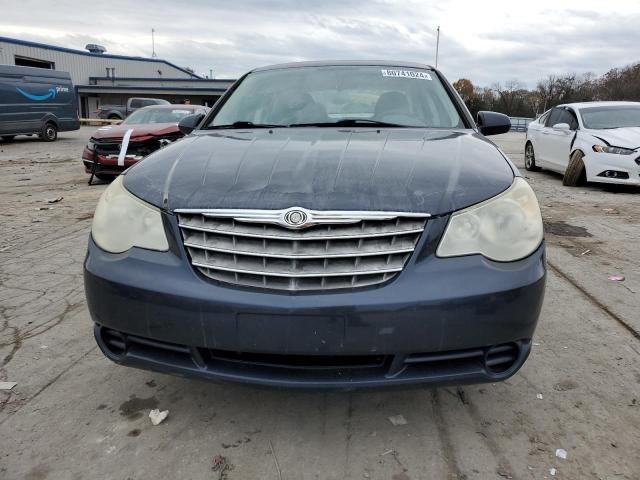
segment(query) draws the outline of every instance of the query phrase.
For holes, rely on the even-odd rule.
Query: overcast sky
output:
[[[89,42],[104,45],[110,54],[151,56],[151,27],[156,29],[156,55],[179,65],[192,67],[198,74],[207,74],[211,68],[216,78],[233,78],[254,67],[275,63],[314,59],[393,59],[435,63],[436,27],[441,26],[439,66],[451,81],[461,77],[469,78],[476,84],[486,86],[515,79],[532,88],[545,75],[572,72],[601,74],[612,68],[640,61],[640,2],[612,0],[606,2],[586,0],[439,1],[343,0],[229,0],[147,0],[90,2],[77,0],[31,1],[0,0],[0,35],[81,49]]]

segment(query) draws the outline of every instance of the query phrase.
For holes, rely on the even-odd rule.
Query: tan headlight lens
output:
[[[168,243],[163,225],[160,211],[129,193],[123,186],[123,177],[120,176],[104,191],[99,201],[94,215],[92,227],[92,238],[101,249],[111,253],[119,253],[124,252],[135,246],[141,248],[163,251],[168,250]]]
[[[515,261],[530,255],[541,243],[543,236],[543,224],[536,196],[526,181],[517,176],[512,185],[503,193],[482,203],[457,212],[452,215],[437,251],[438,257],[449,257],[476,254],[480,254],[495,261]]]

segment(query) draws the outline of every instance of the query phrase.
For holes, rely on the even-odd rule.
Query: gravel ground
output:
[[[106,360],[96,347],[84,298],[81,270],[92,213],[104,185],[89,186],[79,159],[83,144],[95,128],[85,126],[78,132],[64,133],[51,145],[24,136],[0,147],[0,193],[2,225],[0,241],[0,381],[18,382],[11,391],[0,391],[0,479],[276,479],[533,479],[554,478],[577,479],[640,479],[638,447],[640,427],[640,224],[640,190],[593,186],[563,188],[560,176],[547,172],[525,173],[539,197],[547,229],[549,278],[545,302],[532,354],[522,370],[507,382],[474,386],[352,393],[309,393],[212,384],[119,367]],[[523,133],[493,137],[519,167],[523,168]],[[169,409],[168,420],[154,427],[147,417],[150,408]],[[402,414],[408,424],[393,426],[388,417]],[[607,280],[612,273],[626,276],[624,283]],[[555,456],[558,447],[567,451],[566,460]]]

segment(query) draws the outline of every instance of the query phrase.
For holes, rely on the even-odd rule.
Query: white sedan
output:
[[[528,125],[525,147],[525,166],[526,170],[548,169],[564,174],[563,185],[575,186],[585,181],[635,185],[640,185],[640,102],[587,102],[560,105],[549,110]]]

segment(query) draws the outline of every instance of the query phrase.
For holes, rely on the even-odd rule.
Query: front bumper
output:
[[[512,263],[495,263],[477,255],[439,260],[433,253],[448,219],[438,218],[430,220],[411,260],[401,274],[390,283],[374,287],[332,292],[294,294],[228,286],[205,278],[191,268],[173,215],[165,215],[165,225],[170,242],[170,252],[155,252],[135,248],[121,255],[103,252],[90,240],[85,266],[85,286],[89,309],[96,326],[96,339],[105,355],[117,363],[182,375],[276,386],[323,388],[348,388],[414,384],[472,383],[501,380],[515,373],[526,360],[542,303],[545,283],[544,244],[528,258]]]
[[[108,154],[99,154],[85,147],[83,151],[82,158],[86,173],[90,174],[91,173],[117,176],[125,170],[142,159],[144,157],[137,155],[127,155],[124,157],[122,165],[118,165],[118,155]]]
[[[587,181],[592,182],[640,186],[640,158],[637,153],[629,155],[620,155],[605,153],[588,152],[583,159],[585,165]],[[605,176],[604,172],[612,172],[607,174],[610,176]]]

